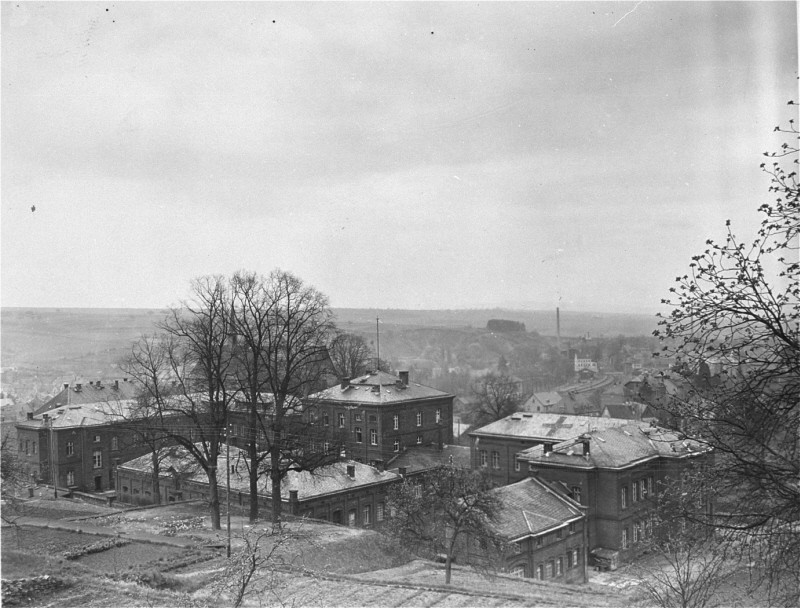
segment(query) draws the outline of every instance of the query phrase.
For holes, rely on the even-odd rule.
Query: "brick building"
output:
[[[667,479],[678,479],[690,462],[708,463],[712,455],[701,444],[678,433],[644,423],[627,421],[626,425],[590,429],[556,445],[544,444],[521,451],[516,456],[526,474],[534,474],[547,481],[561,484],[574,500],[588,508],[588,545],[590,549],[616,553],[621,561],[630,561],[637,553],[641,542],[651,535],[651,516],[657,505],[657,498]]]
[[[337,463],[318,469],[314,473],[290,471],[282,483],[281,494],[284,511],[299,516],[319,519],[345,525],[362,527],[379,526],[387,516],[386,493],[391,485],[401,480],[401,475],[350,461]],[[161,503],[198,499],[208,500],[208,477],[200,466],[188,456],[185,448],[179,447],[163,460],[161,467],[160,484]],[[152,463],[148,455],[121,464],[117,469],[118,502],[131,504],[154,504],[152,493]],[[227,466],[231,467],[231,502],[244,508],[250,505],[249,478],[246,465],[246,453],[232,446],[230,463],[224,452],[219,456],[217,470],[219,498],[223,505],[227,500]],[[271,490],[269,478],[260,480],[259,503],[269,512],[271,501]]]
[[[630,420],[557,414],[519,412],[470,432],[472,468],[486,467],[494,482],[501,486],[519,481],[527,477],[528,473],[516,458],[516,454],[528,448],[543,444],[551,446],[592,429],[600,429],[627,424]]]
[[[587,530],[585,509],[567,496],[560,489],[534,477],[530,477],[513,484],[492,490],[498,497],[502,506],[493,525],[497,533],[508,543],[509,549],[501,565],[508,572],[523,577],[569,583],[582,583],[587,581]],[[474,544],[468,542],[471,555],[459,556],[459,561],[471,561],[476,558]]]
[[[409,381],[408,372],[401,371],[397,376],[380,371],[368,373],[355,379],[344,379],[340,384],[310,396],[307,401],[318,422],[333,435],[343,433],[347,458],[360,462],[373,464],[384,463],[411,446],[442,446],[453,442],[453,395]]]

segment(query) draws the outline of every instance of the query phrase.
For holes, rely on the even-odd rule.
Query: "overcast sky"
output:
[[[608,312],[651,312],[708,237],[721,237],[727,217],[744,233],[753,234],[760,204],[770,200],[759,154],[782,143],[772,127],[794,116],[786,101],[797,98],[797,22],[795,2],[267,3],[12,2],[2,4],[2,306],[163,307],[185,297],[191,277],[246,269],[266,273],[277,267],[293,272],[328,295],[334,307],[449,308],[528,305]]]

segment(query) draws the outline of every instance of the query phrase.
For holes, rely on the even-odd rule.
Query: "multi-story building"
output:
[[[398,377],[382,371],[369,373],[354,379],[343,379],[340,384],[310,396],[306,404],[307,409],[316,418],[315,422],[330,430],[331,434],[344,433],[346,457],[355,461],[372,464],[384,463],[408,448],[415,446],[442,446],[453,442],[453,395],[410,381],[408,371],[400,371]]]
[[[495,532],[505,540],[509,548],[500,564],[506,571],[521,577],[570,583],[587,582],[587,530],[585,509],[563,493],[560,489],[533,476],[513,484],[492,490],[499,500],[500,507],[492,524]],[[482,557],[474,542],[468,542],[463,546],[468,547],[471,553],[460,562]]]
[[[704,464],[713,456],[703,445],[678,433],[644,423],[627,421],[627,425],[591,429],[581,432],[578,428],[571,439],[555,444],[544,444],[521,451],[515,455],[526,474],[534,474],[545,480],[562,485],[575,501],[588,509],[588,545],[590,549],[616,553],[621,561],[629,560],[637,554],[643,541],[652,534],[651,518],[657,505],[657,497],[669,480],[677,480],[690,463]]]
[[[471,438],[471,456],[473,468],[486,468],[495,483],[499,485],[506,485],[527,478],[528,474],[515,455],[528,448],[543,444],[551,446],[593,429],[602,429],[627,424],[630,420],[557,414],[519,412],[468,433]]]

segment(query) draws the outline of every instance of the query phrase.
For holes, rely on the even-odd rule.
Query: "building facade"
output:
[[[371,372],[354,379],[344,379],[340,384],[310,396],[307,401],[307,409],[321,427],[337,438],[343,438],[346,457],[359,462],[371,464],[385,463],[409,447],[418,446],[443,446],[453,442],[453,395],[409,381],[408,372],[400,372],[398,376],[382,372]]]

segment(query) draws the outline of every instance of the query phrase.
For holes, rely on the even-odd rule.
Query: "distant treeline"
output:
[[[526,328],[524,323],[510,320],[500,319],[490,319],[487,323],[486,327],[488,331],[497,332],[525,332]]]

